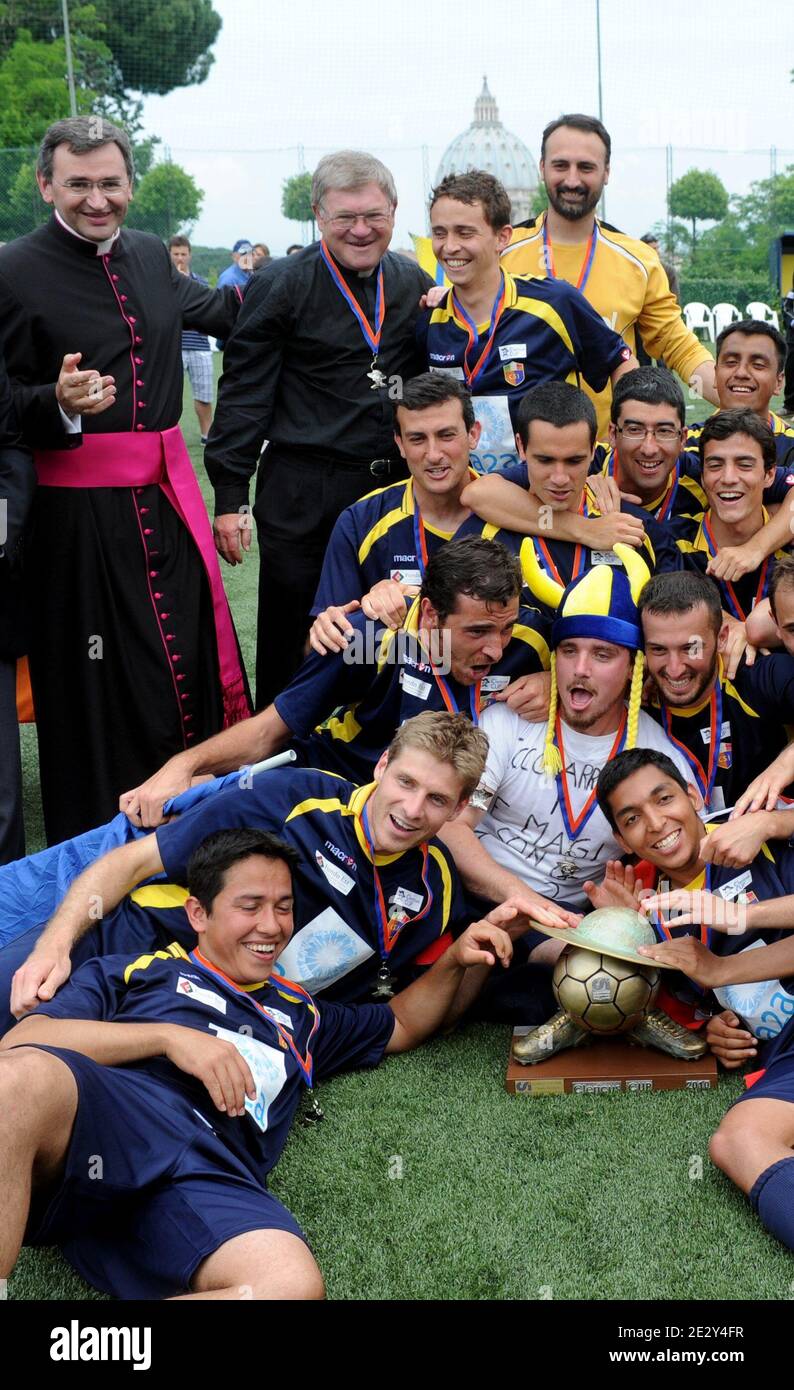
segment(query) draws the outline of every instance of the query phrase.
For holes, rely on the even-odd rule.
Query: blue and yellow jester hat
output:
[[[561,769],[561,759],[554,740],[558,699],[555,649],[563,640],[580,637],[604,640],[635,652],[629,700],[626,748],[635,747],[640,710],[644,671],[643,636],[637,606],[640,594],[651,575],[646,565],[633,547],[618,543],[613,547],[624,568],[599,563],[564,588],[541,568],[532,539],[522,542],[520,557],[524,581],[538,599],[557,613],[551,632],[551,695],[543,764],[545,773],[554,778]]]

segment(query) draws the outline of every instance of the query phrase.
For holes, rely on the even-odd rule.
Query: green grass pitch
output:
[[[765,1234],[743,1198],[707,1159],[707,1141],[729,1103],[742,1091],[741,1080],[723,1078],[716,1092],[553,1097],[538,1099],[508,1095],[504,1089],[509,1029],[479,1024],[432,1042],[414,1054],[389,1059],[378,1071],[338,1078],[317,1088],[325,1119],[312,1127],[297,1124],[270,1184],[303,1224],[333,1299],[616,1299],[620,1300],[707,1299],[776,1300],[793,1296],[794,1264],[788,1252]],[[10,1299],[98,1298],[55,1251],[24,1250],[9,1285]],[[256,597],[256,557],[254,549],[242,567],[224,573],[249,671],[253,670]],[[43,845],[34,730],[25,729],[24,746],[28,840],[31,851]],[[205,494],[209,497],[194,414],[187,390],[183,425]]]

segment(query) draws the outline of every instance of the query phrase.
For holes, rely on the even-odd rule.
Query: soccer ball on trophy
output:
[[[567,946],[556,963],[552,981],[554,994],[558,1004],[571,1017],[591,1032],[601,1034],[617,1034],[634,1027],[653,1007],[659,989],[660,971],[651,965],[643,966],[590,950]]]

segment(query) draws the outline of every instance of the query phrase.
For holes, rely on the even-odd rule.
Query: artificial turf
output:
[[[336,1078],[316,1091],[326,1117],[315,1125],[297,1123],[269,1185],[300,1219],[334,1299],[621,1299],[783,1299],[791,1296],[794,1267],[790,1254],[764,1232],[743,1198],[707,1160],[707,1142],[727,1106],[743,1089],[740,1079],[724,1077],[714,1092],[671,1092],[533,1098],[509,1095],[503,1090],[510,1029],[477,1023],[408,1055],[390,1058],[376,1071]],[[8,1286],[11,1299],[98,1298],[55,1251],[25,1249]],[[253,671],[257,567],[255,545],[243,565],[224,573],[248,669]],[[29,850],[43,846],[34,729],[23,731]],[[188,398],[182,422],[205,494],[209,496],[192,405]],[[701,405],[691,418],[711,413]]]

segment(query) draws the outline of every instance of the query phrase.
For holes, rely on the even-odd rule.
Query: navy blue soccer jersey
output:
[[[133,959],[120,955],[92,959],[79,968],[53,999],[34,1011],[52,1018],[128,1023],[151,1022],[173,1024],[212,1034],[233,1044],[249,1066],[257,1091],[256,1099],[246,1098],[246,1116],[233,1118],[215,1108],[204,1085],[161,1055],[125,1064],[122,1071],[155,1079],[172,1100],[175,1127],[183,1127],[187,1144],[190,1129],[202,1124],[208,1126],[260,1181],[273,1168],[281,1153],[304,1086],[349,1068],[377,1066],[393,1033],[394,1016],[388,1006],[372,1004],[354,1008],[328,1002],[316,1003],[309,994],[276,975],[260,986],[236,987],[196,950],[188,954],[176,943],[165,950]],[[139,1161],[141,1188],[147,1181],[146,1107],[141,1106]]]
[[[743,575],[734,581],[719,579],[715,580],[720,591],[723,610],[741,622],[745,622],[757,604],[767,597],[769,585],[776,559],[782,558],[788,550],[779,550],[766,558],[760,567]],[[705,575],[710,559],[718,553],[711,522],[711,511],[709,509],[699,515],[686,521],[678,520],[676,531],[676,543],[687,567]],[[770,519],[764,507],[763,512],[764,525]]]
[[[373,786],[357,787],[325,771],[287,768],[259,773],[240,787],[230,787],[156,830],[159,851],[169,881],[184,885],[189,857],[206,836],[220,829],[253,826],[276,833],[298,852],[299,863],[295,871],[295,935],[275,967],[313,993],[348,1003],[366,1000],[374,987],[383,959],[400,987],[412,979],[418,957],[447,933],[449,941],[469,924],[460,883],[450,852],[437,840],[395,856],[377,856],[374,865],[360,819]],[[383,951],[376,911],[376,871],[388,906],[408,918],[388,952]]]
[[[695,705],[676,708],[653,702],[649,709],[690,764],[708,809],[714,811],[732,807],[754,778],[776,758],[788,741],[784,725],[794,721],[794,659],[785,653],[758,658],[750,668],[742,662],[732,681],[727,679],[720,661],[718,682],[713,691]]]
[[[491,341],[491,325],[476,324],[477,341],[450,289],[440,305],[421,314],[417,322],[417,342],[430,370],[447,372],[467,381],[474,397],[475,413],[484,429],[477,449],[470,458],[477,472],[497,471],[517,459],[514,437],[518,404],[528,389],[550,380],[567,380],[579,384],[580,375],[595,392],[603,390],[614,370],[627,360],[631,350],[577,290],[565,281],[549,278],[518,279],[504,271],[505,304]],[[472,381],[469,377],[490,341],[490,351]]]
[[[277,713],[295,735],[291,743],[303,765],[320,767],[359,782],[365,782],[398,728],[408,719],[427,710],[458,709],[477,718],[480,710],[513,679],[549,669],[548,624],[537,609],[521,608],[510,641],[502,656],[477,686],[462,686],[450,675],[440,679],[418,634],[419,599],[414,600],[402,628],[395,632],[357,612],[348,616],[354,633],[345,652],[309,655],[292,681],[274,702]]]
[[[687,453],[681,452],[662,492],[643,507],[657,522],[676,525],[680,519],[687,520],[702,513],[707,506],[706,495],[702,488],[700,467]],[[630,493],[634,491],[629,480],[622,476],[618,452],[609,445],[597,444],[590,471],[590,475],[601,475],[614,478],[621,490]]]
[[[493,539],[497,529],[473,514],[453,533],[440,531],[421,521],[414,496],[413,479],[408,479],[375,491],[345,509],[337,519],[326,550],[319,582],[311,612],[316,615],[332,605],[340,605],[363,596],[379,581],[390,578],[407,585],[421,585],[424,574],[424,557],[431,558],[446,541],[471,535]],[[503,533],[499,531],[498,538],[514,550]]]

